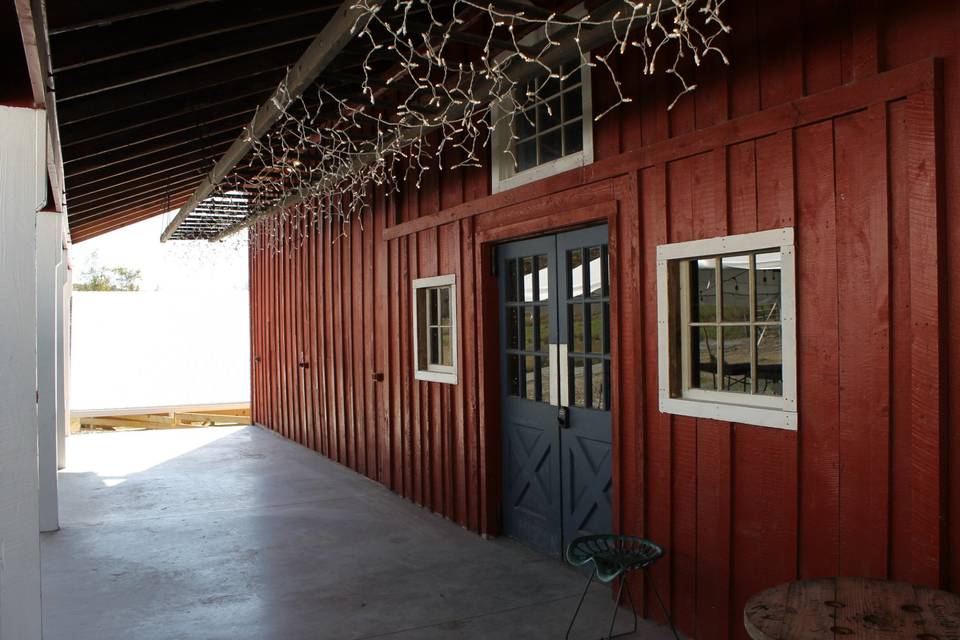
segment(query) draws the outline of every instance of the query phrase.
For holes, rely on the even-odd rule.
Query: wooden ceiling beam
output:
[[[204,162],[212,162],[213,158],[206,158],[192,165],[179,162],[163,168],[145,168],[142,173],[127,175],[124,179],[114,183],[92,185],[87,188],[71,189],[67,191],[72,203],[74,198],[87,199],[99,198],[105,195],[109,197],[115,192],[120,193],[130,190],[152,186],[162,181],[170,182],[186,176],[196,176],[199,180],[207,170],[201,166]]]
[[[71,198],[71,212],[82,213],[103,206],[108,203],[130,203],[138,199],[153,196],[164,196],[191,183],[197,183],[203,174],[194,171],[176,179],[170,180],[155,180],[144,187],[121,190],[80,201]]]
[[[173,2],[152,0],[141,3],[140,9],[118,13],[112,13],[115,3],[86,0],[82,2],[67,2],[57,3],[57,10],[52,16],[49,33],[54,35],[96,27],[103,27],[127,20],[155,15],[162,12],[182,10],[198,5],[217,2],[222,0],[180,0]]]
[[[219,182],[228,175],[249,152],[252,146],[251,138],[257,139],[266,134],[281,116],[284,108],[301,95],[340,53],[353,36],[353,29],[358,19],[364,15],[364,10],[354,6],[355,0],[344,0],[341,6],[288,73],[282,85],[278,87],[274,95],[262,105],[250,127],[235,141],[164,231],[161,237],[162,242],[170,239],[179,224],[188,217],[195,207],[213,192]],[[380,6],[383,0],[371,0],[367,5]]]

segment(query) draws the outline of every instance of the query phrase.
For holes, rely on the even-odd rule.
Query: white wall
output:
[[[41,636],[37,443],[36,364],[36,296],[35,251],[36,211],[42,206],[45,195],[45,115],[40,110],[0,107],[0,458],[0,640],[39,640]]]
[[[247,290],[219,291],[95,292],[78,291],[73,294],[70,402],[72,410],[111,409],[139,407],[249,402],[249,302]]]

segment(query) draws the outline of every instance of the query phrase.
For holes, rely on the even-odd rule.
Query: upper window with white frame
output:
[[[658,310],[660,405],[663,412],[792,429],[796,429],[796,344],[793,229],[789,228],[658,246]]]
[[[516,106],[522,107],[511,116],[503,109],[495,108],[492,115],[496,124],[493,139],[493,192],[500,192],[547,176],[591,163],[593,159],[590,68],[585,59],[576,58],[561,66],[548,75],[542,75],[516,87],[515,94]]]
[[[415,378],[421,380],[457,384],[457,350],[456,291],[455,274],[419,279],[413,282]]]

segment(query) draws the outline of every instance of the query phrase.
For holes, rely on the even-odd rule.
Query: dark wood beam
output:
[[[172,2],[168,0],[148,0],[139,3],[139,9],[116,13],[116,3],[102,0],[85,0],[81,2],[55,2],[55,10],[51,14],[49,34],[53,35],[96,27],[101,27],[132,19],[145,17],[168,11],[176,11],[207,3],[219,2],[222,0],[180,0]]]
[[[164,231],[160,240],[168,240],[181,222],[188,217],[195,207],[213,192],[219,182],[225,178],[250,151],[253,139],[257,139],[266,134],[281,116],[284,108],[301,95],[340,53],[353,36],[353,30],[357,20],[364,15],[363,10],[354,6],[355,0],[344,0],[341,6],[288,73],[283,83],[269,100],[263,104],[249,128],[235,141]],[[368,6],[380,6],[383,0],[369,0]]]
[[[160,181],[172,181],[185,176],[202,176],[206,173],[207,167],[213,163],[214,157],[204,158],[192,165],[181,161],[172,161],[167,167],[157,167],[145,168],[142,172],[129,174],[122,179],[114,183],[92,185],[68,190],[68,197],[87,198],[97,197],[140,187],[152,186]]]
[[[178,178],[169,180],[159,179],[140,187],[129,187],[104,194],[93,195],[85,199],[71,198],[71,212],[80,213],[102,206],[108,203],[127,203],[143,197],[166,195],[189,184],[198,182],[202,177],[202,172],[192,171]]]

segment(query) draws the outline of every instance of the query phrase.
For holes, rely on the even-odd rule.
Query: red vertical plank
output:
[[[672,421],[670,415],[659,412],[659,382],[655,374],[645,378],[646,414],[644,439],[645,447],[645,508],[646,536],[667,548],[667,557],[655,565],[651,571],[669,610],[674,609],[672,568],[674,551],[671,547],[673,518],[672,506]],[[648,297],[644,309],[644,325],[655,328],[658,322],[656,304],[649,303],[649,293],[657,289],[656,246],[668,242],[667,191],[667,173],[664,164],[642,171],[640,178],[642,236],[644,240],[644,291]],[[645,335],[645,354],[648,359],[656,358],[658,347],[656,331],[647,331]],[[657,620],[664,621],[652,593],[647,589],[646,608]]]
[[[463,485],[462,506],[464,510],[464,525],[473,530],[479,527],[478,505],[479,487],[477,419],[476,410],[478,401],[476,380],[477,366],[477,356],[474,259],[475,253],[473,219],[469,218],[461,222],[462,249],[460,257],[460,316],[463,320],[461,333],[463,340],[461,348],[462,358],[462,375],[461,384],[463,391],[464,440],[461,446],[462,460],[457,460],[462,466]]]
[[[591,78],[593,93],[593,137],[594,157],[599,160],[613,157],[620,153],[621,147],[620,139],[621,127],[620,119],[623,105],[608,112],[597,120],[608,108],[616,104],[619,99],[617,90],[610,72],[603,62],[596,61],[596,65],[591,71]],[[616,75],[621,61],[619,56],[615,55],[609,58],[609,63]]]
[[[760,107],[760,82],[757,13],[758,0],[741,0],[729,5],[729,24],[735,25],[730,36],[730,49],[733,67],[730,79],[730,117],[735,118],[758,111]]]
[[[834,0],[808,0],[804,4],[804,31],[803,38],[804,86],[805,94],[810,95],[836,87],[843,83],[843,71],[841,47],[848,30],[848,25],[842,16],[844,12]],[[824,20],[824,15],[836,15],[834,19]]]
[[[802,4],[792,2],[767,2],[759,1],[758,6],[758,31],[760,43],[760,108],[765,109],[803,96],[802,18],[801,14]]]
[[[838,271],[838,297],[840,380],[839,415],[840,495],[840,574],[882,578],[887,576],[889,484],[889,334],[888,219],[886,201],[886,132],[885,111],[882,106],[835,120],[834,124],[837,203],[837,251],[844,259]],[[862,544],[867,536],[872,544]]]
[[[796,133],[797,216],[796,243],[803,250],[797,252],[798,379],[800,412],[798,432],[803,490],[800,495],[799,572],[803,578],[837,575],[839,570],[839,456],[838,451],[839,393],[839,349],[837,293],[837,221],[834,188],[833,122],[825,122],[798,129]]]
[[[458,381],[456,385],[443,385],[444,398],[443,405],[444,420],[440,436],[443,441],[444,460],[443,475],[444,514],[463,524],[466,509],[464,492],[465,486],[464,466],[465,462],[464,451],[465,442],[463,405],[464,399],[464,351],[462,347],[464,336],[464,320],[462,298],[464,294],[463,281],[463,274],[460,268],[461,238],[461,223],[457,221],[440,227],[440,266],[442,273],[453,273],[457,275],[457,294],[456,298],[457,335],[456,342],[458,370]]]
[[[943,311],[940,306],[943,295],[943,207],[938,179],[942,169],[938,147],[937,124],[943,120],[937,112],[937,98],[932,90],[908,97],[906,108],[908,140],[908,163],[910,238],[910,306],[913,331],[911,337],[912,496],[913,548],[913,581],[937,586],[944,585],[947,577],[946,550],[946,407],[946,349],[943,343]]]
[[[363,273],[363,293],[364,339],[362,343],[364,351],[364,364],[361,375],[365,391],[365,431],[367,476],[380,482],[385,482],[379,467],[380,446],[379,441],[379,426],[375,385],[372,376],[378,370],[376,362],[376,351],[380,346],[377,318],[375,311],[376,278],[377,256],[375,252],[375,239],[379,245],[376,193],[371,195],[371,208],[365,216],[364,242],[362,263]]]

